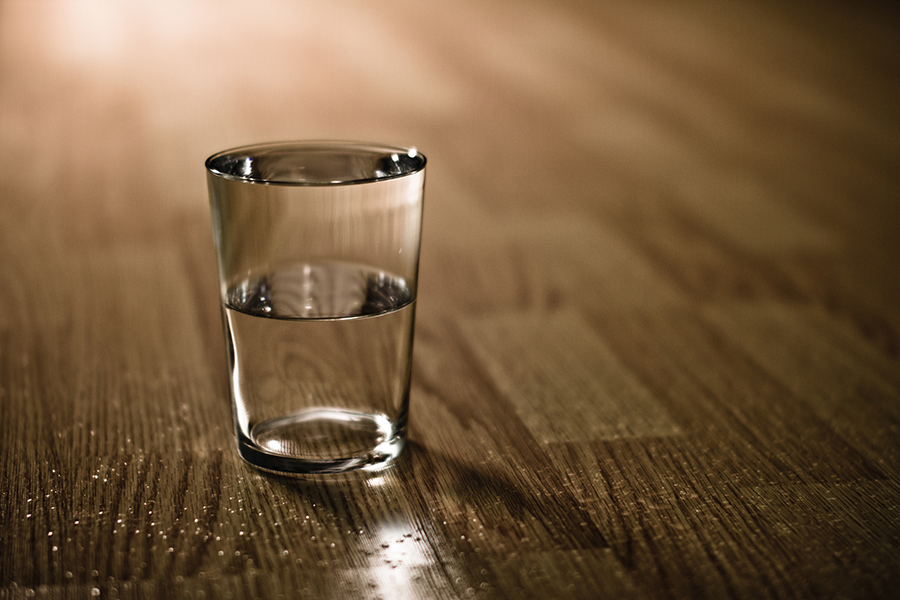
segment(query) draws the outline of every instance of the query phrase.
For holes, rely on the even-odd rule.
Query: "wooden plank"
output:
[[[550,461],[544,447],[517,415],[514,405],[495,389],[487,376],[478,372],[471,359],[471,352],[453,326],[446,324],[441,328],[428,331],[417,340],[412,411],[412,436],[423,465],[418,485],[446,523],[458,528],[450,538],[455,540],[483,538],[485,552],[505,554],[513,547],[535,549],[550,547],[565,549],[606,547],[603,537],[586,517],[578,504],[566,491],[566,484]],[[470,530],[472,516],[485,527]]]
[[[657,441],[626,439],[592,445],[590,449],[572,444],[553,448],[560,467],[582,471],[576,492],[611,543],[613,553],[629,572],[639,572],[649,597],[762,597],[791,595],[809,597],[838,593],[886,597],[898,557],[887,549],[896,547],[900,524],[895,517],[895,483],[881,481],[829,484],[742,485],[740,479],[718,478],[715,459],[698,462],[691,438],[662,438]],[[849,573],[857,588],[847,580],[834,580],[835,573]],[[799,547],[805,550],[802,558],[794,554]]]
[[[544,444],[561,440],[584,441],[615,438],[623,436],[634,437],[677,435],[680,430],[653,396],[600,339],[590,334],[590,325],[575,312],[542,313],[542,312],[497,314],[462,320],[461,326],[465,339],[500,391],[510,400],[518,415],[539,442]]]
[[[599,313],[591,320],[613,349],[656,397],[687,436],[700,436],[706,448],[716,448],[716,472],[723,475],[731,470],[759,483],[800,481],[812,483],[881,479],[886,475],[844,439],[787,388],[755,362],[733,342],[699,318],[683,311],[671,310],[652,313],[644,311]]]
[[[766,371],[773,374],[832,428],[881,469],[897,474],[900,458],[896,440],[900,438],[900,410],[895,401],[900,391],[900,368],[886,360],[860,339],[855,339],[843,333],[835,322],[821,315],[819,311],[768,305],[735,305],[707,310],[716,324],[732,339],[746,349]]]

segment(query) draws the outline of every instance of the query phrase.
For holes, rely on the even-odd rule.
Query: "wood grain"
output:
[[[136,3],[0,0],[0,468],[0,598],[893,598],[900,584],[900,187],[900,18],[889,4],[735,2],[643,0],[615,5],[582,0],[419,3],[406,0],[318,2],[183,2]],[[239,460],[235,447],[203,162],[213,152],[246,143],[313,138],[365,139],[417,146],[429,159],[411,399],[411,445],[396,468],[376,476],[288,479],[256,473]]]
[[[653,396],[604,343],[591,333],[590,325],[575,313],[534,313],[493,314],[489,316],[462,320],[460,324],[467,344],[489,375],[497,390],[510,400],[518,416],[540,444],[562,441],[581,442],[622,437],[651,437],[680,434],[679,428],[655,401]]]

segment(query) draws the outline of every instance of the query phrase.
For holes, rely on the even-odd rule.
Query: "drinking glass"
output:
[[[407,434],[409,395],[426,158],[414,149],[366,143],[311,141],[248,146],[216,153],[206,161],[207,176],[238,449],[243,459],[261,470],[291,474],[314,474],[383,469],[403,451]]]

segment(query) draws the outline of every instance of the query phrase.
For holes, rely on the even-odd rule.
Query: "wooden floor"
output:
[[[888,3],[492,1],[382,2],[0,0],[0,590],[1,598],[686,598],[893,598],[900,587],[900,22]],[[281,479],[257,473],[240,462],[235,449],[203,160],[215,151],[249,142],[346,137],[417,146],[429,159],[411,406],[411,445],[401,465],[379,478],[319,481]]]

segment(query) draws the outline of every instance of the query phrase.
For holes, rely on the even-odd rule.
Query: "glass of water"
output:
[[[404,448],[406,437],[426,158],[414,149],[362,143],[315,141],[247,146],[218,153],[206,160],[206,166],[239,455],[249,463],[266,471],[297,474],[337,473],[355,470],[377,471],[393,462]]]

